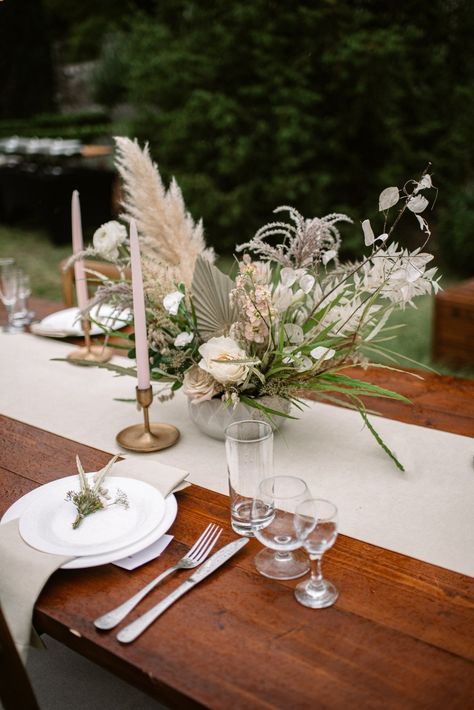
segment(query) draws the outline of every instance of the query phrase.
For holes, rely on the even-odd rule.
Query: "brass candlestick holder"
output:
[[[112,358],[113,350],[107,347],[98,345],[92,345],[90,334],[90,320],[85,318],[80,320],[84,334],[84,346],[75,350],[68,354],[67,359],[80,365],[80,361],[102,363],[108,362]]]
[[[136,394],[138,405],[143,409],[144,423],[133,425],[124,429],[117,434],[116,439],[120,446],[126,449],[137,452],[149,452],[161,450],[170,447],[175,444],[180,435],[179,430],[174,426],[162,423],[150,424],[149,419],[149,407],[153,400],[153,393],[151,385],[148,389],[142,389],[136,388]]]

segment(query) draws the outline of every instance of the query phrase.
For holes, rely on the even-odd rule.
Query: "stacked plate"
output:
[[[33,323],[30,328],[33,334],[59,338],[76,336],[80,337],[84,335],[81,325],[80,312],[78,308],[68,308],[51,314],[38,323]],[[92,336],[104,334],[103,326],[108,329],[117,330],[127,326],[131,319],[131,314],[129,310],[125,310],[121,311],[107,304],[101,304],[100,306],[96,306],[91,309],[91,326],[90,333]]]
[[[13,504],[2,517],[2,524],[19,517],[19,532],[28,545],[43,552],[70,556],[75,558],[62,565],[62,569],[72,569],[96,566],[119,560],[139,552],[158,540],[169,528],[175,519],[177,511],[176,499],[172,494],[165,499],[159,491],[151,485],[136,479],[114,476],[109,477],[105,482],[112,502],[121,491],[127,495],[128,508],[118,505],[113,505],[85,517],[75,530],[72,526],[77,514],[73,503],[65,500],[68,491],[78,490],[78,476],[68,476],[48,483],[28,493]]]

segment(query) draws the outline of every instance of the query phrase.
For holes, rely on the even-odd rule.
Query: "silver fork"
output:
[[[205,530],[192,547],[175,565],[168,569],[153,580],[137,593],[121,605],[95,620],[94,623],[97,629],[106,630],[113,628],[128,615],[143,598],[167,577],[175,571],[179,569],[190,569],[195,567],[205,560],[214,546],[222,532],[222,528],[215,524],[209,524]]]

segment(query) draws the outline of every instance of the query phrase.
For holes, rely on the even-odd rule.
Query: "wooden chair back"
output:
[[[3,706],[4,710],[40,710],[25,668],[14,643],[1,608],[0,606],[0,699]]]
[[[119,272],[116,266],[110,263],[90,260],[84,260],[84,266],[86,270],[86,276],[88,284],[89,295],[92,296],[94,291],[98,284],[97,278],[87,272],[87,270],[93,270],[111,279],[117,279],[119,276]],[[75,294],[75,287],[74,268],[71,266],[65,270],[64,268],[67,260],[63,260],[60,264],[61,283],[62,289],[63,301],[66,307],[70,307],[74,306],[76,301]]]

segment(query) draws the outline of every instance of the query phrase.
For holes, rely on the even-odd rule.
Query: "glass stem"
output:
[[[8,324],[10,327],[13,323],[13,310],[14,304],[6,304],[7,316],[8,320]]]
[[[317,557],[311,557],[310,560],[311,566],[311,570],[310,585],[314,588],[318,589],[321,588],[323,582],[323,578],[321,566],[321,556]]]

